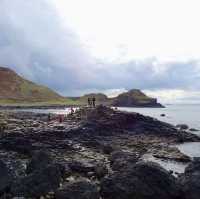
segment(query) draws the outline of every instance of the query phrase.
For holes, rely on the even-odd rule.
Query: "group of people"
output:
[[[88,98],[88,106],[91,107],[95,107],[96,105],[96,98],[94,97],[90,98]]]

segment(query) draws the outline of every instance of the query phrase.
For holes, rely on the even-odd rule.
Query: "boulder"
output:
[[[194,158],[194,161],[188,165],[189,166],[185,169],[185,173],[181,175],[179,179],[182,189],[183,192],[185,196],[185,199],[199,199],[200,197],[200,158]]]
[[[74,172],[85,174],[89,172],[94,172],[95,168],[95,165],[85,162],[73,161],[72,162],[68,162],[70,163],[68,164],[70,169]]]
[[[196,132],[200,130],[193,128],[188,129],[193,132]]]
[[[53,165],[49,165],[42,169],[38,170],[37,170],[23,178],[19,179],[12,185],[11,190],[12,195],[16,197],[25,197],[38,198],[38,197],[46,195],[47,193],[51,191],[55,191],[59,186],[61,182],[62,178],[62,176],[59,165],[55,164],[51,164]]]
[[[9,171],[5,163],[1,160],[0,161],[0,195],[5,192],[10,188],[11,183],[13,179],[12,180],[12,176]]]
[[[176,147],[162,146],[162,147],[157,149],[153,151],[153,156],[157,158],[165,159],[175,161],[182,162],[186,162],[186,163],[191,161],[191,158],[188,156],[184,154]]]
[[[114,151],[111,155],[110,157],[110,161],[111,167],[114,171],[118,171],[122,169],[124,169],[124,167],[128,167],[127,166],[135,164],[138,160],[138,158],[136,154],[131,152],[118,151]]]
[[[114,149],[111,145],[107,144],[104,144],[102,148],[103,153],[106,154],[111,154],[114,150]]]
[[[180,129],[181,130],[185,130],[189,129],[189,126],[186,124],[179,124],[175,126],[177,127],[176,128]]]
[[[155,163],[149,162],[140,162],[130,167],[129,167],[124,170],[119,171],[121,172],[116,172],[110,176],[105,178],[101,182],[101,194],[103,199],[135,199],[133,198],[142,199],[151,199],[149,198],[155,199],[159,198],[166,199],[176,199],[180,198],[181,199],[180,194],[180,188],[175,178],[167,171]]]
[[[55,192],[55,198],[58,199],[99,199],[100,197],[97,187],[93,184],[89,182],[85,181],[80,181],[78,182],[70,183],[65,185],[60,189]]]
[[[94,169],[95,176],[100,179],[104,177],[104,176],[108,174],[108,170],[105,164],[101,163],[100,163],[96,165]]]
[[[34,153],[31,159],[27,165],[27,169],[26,171],[28,174],[33,172],[33,171],[42,169],[47,166],[47,165],[52,163],[53,161],[49,153],[48,153],[44,151],[38,151]]]

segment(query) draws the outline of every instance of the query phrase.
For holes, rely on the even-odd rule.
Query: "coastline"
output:
[[[145,154],[150,153],[155,157],[168,160],[191,163],[191,158],[182,153],[175,147],[170,146],[179,143],[200,141],[200,138],[194,134],[178,130],[172,125],[160,121],[153,118],[136,113],[130,113],[117,110],[117,111],[104,106],[98,106],[94,109],[84,107],[78,110],[73,114],[65,117],[61,124],[57,115],[53,115],[48,119],[48,114],[44,114],[25,112],[8,112],[6,117],[7,127],[5,134],[0,141],[0,159],[10,163],[7,165],[12,172],[12,177],[16,178],[16,183],[10,183],[11,193],[13,196],[22,194],[22,196],[31,197],[46,195],[51,198],[48,193],[53,186],[53,198],[60,190],[66,187],[55,185],[53,181],[45,176],[43,168],[50,169],[48,172],[62,171],[65,177],[56,175],[58,179],[63,181],[62,184],[68,184],[88,181],[103,190],[102,197],[108,199],[108,193],[103,182],[107,182],[107,178],[114,180],[112,186],[117,183],[115,180],[116,175],[120,172],[121,176],[129,174],[129,167],[147,167],[147,171],[153,169],[154,173],[163,172],[157,165],[151,164],[149,162],[141,164],[141,157]],[[165,171],[167,180],[172,178],[172,173]],[[38,187],[33,186],[37,178],[44,180],[38,183]],[[41,189],[42,184],[47,182],[48,186]],[[40,161],[45,162],[41,169],[40,165]],[[30,163],[36,161],[33,165],[30,170]],[[112,198],[118,197],[113,192]],[[38,189],[43,192],[34,191]],[[13,162],[18,162],[16,166]],[[97,195],[102,194],[97,191]],[[27,167],[21,166],[25,164]],[[29,168],[28,172],[26,168]]]

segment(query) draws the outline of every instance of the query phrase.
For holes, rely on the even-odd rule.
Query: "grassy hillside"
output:
[[[31,104],[73,104],[73,100],[65,98],[61,96],[52,90],[44,86],[38,85],[21,77],[13,71],[7,68],[1,67],[0,68],[0,81],[1,79],[0,88],[0,104]]]

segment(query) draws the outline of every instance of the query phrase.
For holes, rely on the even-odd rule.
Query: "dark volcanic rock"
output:
[[[95,165],[84,162],[74,161],[68,163],[70,169],[74,172],[81,173],[85,174],[89,172],[94,172],[95,168]]]
[[[23,118],[12,130],[13,121],[11,121],[10,128],[6,136],[0,139],[0,157],[5,160],[8,167],[15,177],[15,182],[12,183],[11,190],[14,196],[32,197],[37,198],[55,190],[59,187],[60,181],[63,184],[70,181],[75,181],[80,178],[99,184],[99,181],[105,178],[101,183],[102,189],[102,199],[129,199],[136,198],[142,199],[151,198],[155,199],[159,198],[168,199],[166,198],[178,199],[178,186],[175,179],[166,171],[157,165],[148,163],[137,163],[139,158],[146,152],[160,151],[163,146],[186,141],[198,141],[200,138],[196,135],[176,129],[174,126],[137,113],[131,113],[114,110],[108,107],[102,106],[98,106],[95,108],[83,107],[74,113],[64,118],[62,125],[64,130],[58,130],[54,127],[58,125],[57,120],[47,121],[47,114],[44,118],[40,115],[30,114],[12,114],[9,119],[15,118],[17,120]],[[170,159],[180,159],[179,154],[170,150],[161,151],[158,155]],[[78,185],[74,192],[77,198],[82,196],[87,187],[85,189]],[[19,173],[15,172],[18,167],[14,160],[19,161]],[[69,193],[70,188],[65,191],[61,191],[60,193]],[[47,153],[44,151],[49,151],[52,157]],[[32,152],[37,150],[41,151],[34,153]],[[26,169],[27,160],[29,162]],[[8,155],[13,152],[12,156]],[[76,193],[80,193],[77,197]],[[66,197],[61,194],[62,197]]]
[[[171,175],[165,170],[157,164],[149,162],[148,163],[140,162],[129,168],[119,172],[115,173],[109,177],[104,179],[101,183],[101,192],[103,199],[130,199],[134,198],[141,199],[151,199],[149,198],[155,199],[159,198],[166,199],[179,199],[180,190],[175,178]]]
[[[184,162],[186,163],[191,161],[191,158],[188,156],[182,153],[179,149],[175,147],[171,147],[163,146],[163,147],[153,151],[153,156],[157,158],[165,159],[179,162]]]
[[[8,137],[2,140],[1,143],[1,147],[4,149],[17,152],[23,154],[30,154],[32,150],[32,146],[31,141],[20,136],[18,137],[19,136],[14,136],[12,137]]]
[[[35,152],[35,153],[30,161],[27,166],[27,172],[28,174],[33,172],[33,171],[42,169],[47,166],[47,165],[52,163],[53,161],[51,157],[47,152],[43,151],[37,151],[39,152]]]
[[[59,165],[55,164],[51,164],[53,165],[48,165],[48,166],[40,170],[37,170],[25,177],[18,180],[12,185],[11,190],[13,196],[22,197],[31,197],[37,198],[43,195],[45,195],[49,192],[51,191],[55,191],[59,186],[62,178],[62,176]]]
[[[11,175],[5,163],[1,160],[0,161],[0,195],[5,192],[9,189],[12,181],[13,180]]]
[[[115,171],[118,171],[124,169],[124,167],[126,167],[130,165],[134,165],[138,160],[138,158],[136,154],[135,153],[119,151],[116,151],[112,153],[110,159],[111,168]]]
[[[58,199],[99,199],[100,197],[98,190],[96,186],[88,182],[84,181],[82,181],[78,182],[70,183],[64,186],[55,193],[55,198]]]
[[[192,128],[188,129],[193,132],[196,132],[200,130],[198,129]]]
[[[182,189],[185,196],[185,199],[199,199],[200,197],[200,158],[195,158],[193,162],[189,164],[189,165],[186,169],[184,174],[181,175],[179,179],[182,186]]]
[[[180,129],[181,130],[185,130],[189,129],[189,126],[186,124],[179,124],[175,126],[177,127],[176,128]]]
[[[102,150],[104,154],[111,154],[114,150],[114,149],[111,145],[105,144],[102,146]]]
[[[144,116],[138,113],[132,113],[126,112],[116,111],[110,108],[100,105],[95,108],[96,109],[85,108],[78,110],[75,114],[76,117],[82,118],[80,125],[76,128],[70,130],[68,135],[73,136],[82,136],[85,138],[86,134],[88,137],[95,136],[113,136],[127,134],[127,133],[134,134],[144,134],[151,135],[173,139],[175,142],[192,141],[196,141],[200,140],[199,136],[186,132],[182,131],[178,131],[174,126],[169,124],[147,116]]]
[[[94,170],[96,177],[100,179],[104,177],[104,176],[108,174],[108,170],[106,166],[106,165],[101,163],[100,165],[100,163],[96,165]]]

